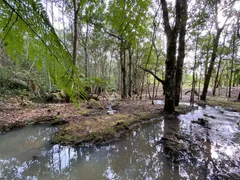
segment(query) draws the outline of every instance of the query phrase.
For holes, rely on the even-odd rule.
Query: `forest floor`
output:
[[[149,122],[149,120],[159,117],[164,114],[162,104],[158,104],[152,105],[151,100],[142,100],[132,99],[122,100],[116,99],[110,103],[113,110],[109,113],[109,102],[103,99],[99,101],[91,100],[87,102],[83,102],[79,103],[78,107],[70,103],[52,104],[44,104],[34,103],[25,99],[20,99],[15,97],[0,103],[0,132],[6,132],[13,129],[23,127],[29,125],[43,123],[47,123],[51,125],[62,125],[56,134],[53,142],[67,145],[71,145],[91,143],[101,143],[110,141],[114,139],[117,139],[133,128],[144,122]],[[240,111],[240,102],[235,101],[236,98],[231,99],[215,97],[209,97],[208,100],[205,104],[213,105],[214,106],[219,105],[229,109],[230,108],[235,111]],[[192,107],[181,105],[177,110],[177,114],[192,110]],[[189,94],[183,96],[183,101],[188,102],[189,100]],[[162,99],[165,97],[161,96],[157,99]]]

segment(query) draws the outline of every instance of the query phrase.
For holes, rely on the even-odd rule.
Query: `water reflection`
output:
[[[208,107],[200,109],[178,117],[166,118],[150,124],[143,125],[123,140],[106,146],[87,148],[79,148],[65,147],[57,145],[50,145],[49,141],[55,129],[43,126],[34,126],[0,135],[0,179],[87,179],[188,179],[210,179],[215,177],[217,173],[230,172],[239,172],[240,162],[240,154],[239,141],[236,141],[236,134],[240,132],[236,124],[239,119],[239,114],[233,116],[230,112],[222,113],[217,109]],[[185,157],[178,165],[174,165],[164,154],[164,146],[159,143],[163,136],[171,134],[184,134],[184,139],[175,138],[175,140],[185,144],[186,150],[184,153]],[[199,118],[208,118],[209,122],[208,129],[197,124],[192,124],[191,120],[196,120]],[[215,119],[204,116],[204,114],[213,115]]]

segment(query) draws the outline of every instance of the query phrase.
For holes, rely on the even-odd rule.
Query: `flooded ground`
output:
[[[214,108],[206,106],[206,108],[198,107],[199,109],[178,117],[171,116],[167,117],[159,117],[159,121],[143,125],[131,133],[131,135],[120,141],[105,146],[97,147],[74,148],[65,146],[52,145],[48,142],[56,129],[43,126],[32,126],[0,135],[0,179],[106,179],[192,179],[238,179],[237,174],[240,174],[240,130],[237,122],[240,121],[240,113],[225,111],[219,107]],[[165,145],[160,143],[164,136],[171,134],[178,137],[174,139],[182,145],[179,157],[173,161],[170,156],[164,151]],[[204,126],[200,124],[190,122],[204,119],[208,121]]]

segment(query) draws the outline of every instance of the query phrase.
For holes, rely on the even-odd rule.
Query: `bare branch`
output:
[[[148,69],[144,68],[143,67],[139,65],[140,68],[145,71],[151,74],[155,79],[161,83],[163,84],[161,85],[165,85],[165,81],[159,78],[155,73]]]

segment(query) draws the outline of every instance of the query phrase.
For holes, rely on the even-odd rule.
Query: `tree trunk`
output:
[[[197,55],[198,47],[199,33],[197,32],[196,42],[195,46],[194,61],[193,69],[192,80],[191,96],[190,97],[190,105],[193,106],[194,104],[194,94],[196,90],[195,91],[196,83],[196,79],[195,77],[196,73],[195,73],[197,66]]]
[[[127,76],[126,69],[126,61],[125,46],[123,40],[121,40],[120,47],[120,57],[121,73],[121,81],[122,79],[121,86],[121,98],[124,99],[127,97],[126,79],[126,74]]]
[[[182,14],[181,17],[181,21],[179,37],[178,54],[177,63],[176,74],[175,99],[175,106],[179,106],[181,88],[182,78],[182,76],[183,72],[182,72],[184,60],[185,54],[185,41],[186,27],[186,23],[188,18],[187,7],[187,0],[182,0],[181,3],[182,8],[181,10]]]
[[[166,68],[165,79],[165,84],[164,88],[165,92],[165,99],[164,110],[170,113],[174,112],[175,110],[175,87],[176,59],[176,46],[179,28],[181,15],[181,5],[180,7],[181,2],[180,0],[176,0],[176,4],[175,6],[176,10],[175,27],[171,28],[169,20],[168,10],[166,0],[161,0],[162,9],[163,13],[163,17],[164,27],[165,33],[167,37],[167,56],[165,64]]]
[[[215,96],[216,94],[216,89],[218,85],[219,87],[218,82],[219,72],[220,70],[222,58],[221,55],[220,56],[217,69],[215,80],[214,79],[213,93],[212,95]]]
[[[218,78],[220,71],[219,73],[220,69],[222,60],[224,56],[223,57],[223,52],[225,44],[225,41],[227,34],[224,36],[223,45],[221,46],[223,46],[221,50],[218,64],[216,76],[214,81],[213,90],[213,96],[217,95],[216,94],[216,89],[219,84],[218,83]]]
[[[165,81],[165,101],[164,110],[168,112],[174,112],[175,110],[175,72],[176,64],[175,66],[176,60],[176,43],[177,39],[176,35],[173,34],[172,36],[168,37],[167,52],[166,66]]]
[[[215,61],[218,49],[218,44],[221,33],[223,30],[226,24],[226,23],[231,16],[232,15],[232,11],[234,3],[232,3],[230,10],[227,17],[224,22],[222,27],[220,28],[219,29],[218,22],[218,1],[215,1],[215,24],[217,32],[217,33],[213,40],[213,50],[211,58],[210,63],[207,74],[206,75],[204,80],[204,84],[203,91],[201,95],[201,100],[206,100],[207,93],[209,84]]]
[[[207,48],[206,57],[205,66],[204,73],[204,77],[206,77],[208,69],[209,55],[210,47],[209,49],[210,44],[210,40],[211,40],[209,37],[207,44]],[[210,30],[208,36],[210,36],[211,35]]]
[[[132,95],[132,54],[131,45],[129,45],[129,50],[128,48],[129,52],[128,51],[129,55],[129,60],[128,69],[129,67],[128,72],[128,96],[131,97]]]
[[[236,43],[236,31],[234,25],[233,26],[233,30],[234,32],[232,36],[232,50],[231,65],[230,73],[229,86],[229,90],[228,97],[231,97],[231,91],[232,83],[233,77],[232,79],[233,75],[233,73],[234,69],[233,71],[235,57]]]
[[[62,13],[63,29],[63,39],[64,37],[63,41],[64,39],[64,44],[66,44],[66,33],[65,30],[66,32],[65,26],[65,22],[64,17],[65,17],[64,13],[65,9],[65,0],[63,0]]]
[[[88,33],[89,29],[89,26],[87,22],[87,27],[85,36],[84,51],[84,62],[85,76],[87,79],[88,75],[88,35],[89,31]]]
[[[209,67],[206,75],[204,80],[204,84],[203,91],[201,95],[201,98],[200,99],[205,101],[206,99],[207,94],[208,90],[209,83],[211,78],[211,76],[213,69],[217,53],[218,44],[220,36],[221,33],[223,29],[221,28],[222,29],[217,29],[217,33],[216,37],[213,40],[213,50],[211,58]]]
[[[79,8],[77,2],[77,0],[73,0],[74,14],[74,28],[73,43],[73,64],[76,65],[77,57],[78,40],[78,14]]]

